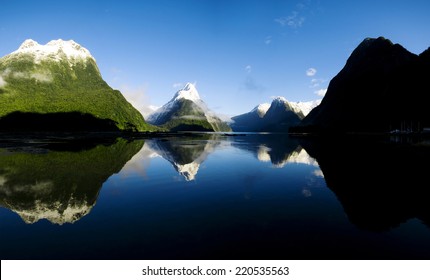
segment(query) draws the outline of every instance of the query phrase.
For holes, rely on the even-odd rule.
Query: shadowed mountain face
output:
[[[352,53],[343,69],[331,80],[327,93],[319,106],[312,110],[309,115],[305,117],[299,126],[290,131],[295,132],[313,132],[317,133],[336,132],[386,132],[397,129],[405,129],[405,125],[410,129],[418,131],[425,127],[430,126],[430,115],[426,104],[429,97],[428,87],[425,81],[430,74],[430,68],[429,49],[419,56],[411,53],[398,44],[394,44],[385,38],[381,37],[376,39],[366,38]]]
[[[102,185],[112,174],[118,173],[127,161],[143,147],[143,141],[128,142],[122,139],[88,145],[82,150],[77,151],[72,143],[59,144],[58,140],[52,145],[39,139],[29,141],[29,145],[14,146],[0,149],[0,206],[7,208],[15,212],[27,223],[34,223],[42,219],[46,219],[55,224],[73,223],[89,213],[95,204]]]
[[[396,227],[410,219],[415,218],[422,220],[425,224],[430,225],[430,206],[428,202],[430,195],[430,190],[427,186],[428,178],[428,167],[426,163],[430,155],[430,147],[421,145],[409,145],[389,143],[383,141],[377,142],[364,139],[343,139],[326,141],[321,139],[307,140],[300,141],[308,153],[317,160],[323,173],[327,185],[337,196],[351,222],[361,228],[376,231],[383,231]]]
[[[60,113],[49,113],[45,114],[33,113],[14,112],[0,118],[0,131],[23,131],[27,132],[32,131],[105,131],[119,131],[119,130],[114,121],[107,119],[99,119],[90,114],[83,114],[78,112]]]

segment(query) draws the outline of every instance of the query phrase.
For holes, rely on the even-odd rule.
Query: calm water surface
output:
[[[73,142],[48,140],[2,141],[0,151],[0,259],[430,259],[430,209],[428,183],[428,164],[423,164],[430,154],[427,145],[405,145],[381,141],[353,140],[327,141],[289,138],[285,135],[244,135],[228,136],[207,134],[203,135],[135,140],[116,139],[99,142]]]

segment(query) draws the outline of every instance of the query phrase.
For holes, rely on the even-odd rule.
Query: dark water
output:
[[[99,141],[68,142],[63,139],[11,140],[0,142],[0,259],[430,259],[430,203],[429,164],[430,148],[427,144],[393,143],[384,140],[344,139],[326,141],[315,139],[292,139],[284,135],[266,135],[227,136],[202,135],[136,140],[114,139]]]

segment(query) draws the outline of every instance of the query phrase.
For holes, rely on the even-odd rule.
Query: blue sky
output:
[[[352,51],[364,38],[383,36],[417,54],[430,47],[430,1],[329,1],[319,0],[278,1],[226,0],[80,1],[1,1],[0,18],[0,57],[17,49],[25,39],[30,38],[42,44],[54,39],[74,40],[89,50],[96,59],[103,77],[113,88],[120,89],[128,99],[139,105],[164,105],[185,82],[195,82],[201,96],[212,110],[221,114],[234,115],[249,111],[258,104],[271,101],[273,96],[282,96],[292,101],[307,101],[321,98],[316,94],[323,92],[328,86],[329,81],[340,71]]]

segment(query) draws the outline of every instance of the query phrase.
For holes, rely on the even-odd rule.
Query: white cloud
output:
[[[7,83],[6,84],[6,80],[5,82],[3,78],[0,74],[0,88],[1,88],[5,87]]]
[[[322,97],[323,95],[324,97],[327,91],[327,88],[323,88],[325,89],[320,89],[314,92],[316,95],[317,93],[317,95]]]
[[[182,88],[183,86],[183,84],[181,83],[175,83],[171,86],[174,88]]]
[[[264,92],[266,89],[263,85],[259,84],[253,77],[248,76],[245,81],[243,85],[244,85],[244,89],[248,91],[255,92],[260,94]]]
[[[310,69],[306,70],[306,75],[310,77],[315,75],[317,72],[318,71],[314,68],[308,68]]]
[[[251,65],[247,65],[245,68],[245,70],[247,73],[251,73],[252,69],[252,66]]]
[[[141,86],[133,87],[126,85],[122,85],[119,89],[124,96],[127,100],[129,102],[145,117],[154,111],[155,106],[151,106],[146,93],[146,88],[145,86]]]
[[[325,79],[321,79],[313,78],[312,80],[311,78],[311,83],[310,88],[315,88],[320,86],[321,84],[326,82],[326,80]]]
[[[52,75],[49,73],[38,72],[30,74],[29,78],[32,78],[39,82],[48,83],[52,82]]]
[[[271,44],[272,40],[272,36],[267,36],[265,39],[264,43],[267,45]]]
[[[282,27],[287,26],[291,28],[296,29],[302,26],[305,20],[305,17],[301,16],[299,12],[295,11],[294,11],[288,16],[275,19],[275,22],[279,23]]]
[[[4,80],[5,77],[11,77],[15,79],[34,79],[39,82],[47,83],[52,82],[53,78],[51,73],[46,71],[29,73],[31,72],[17,72],[11,71],[8,67],[6,70],[1,73],[0,74],[0,87],[4,86],[6,83]]]

